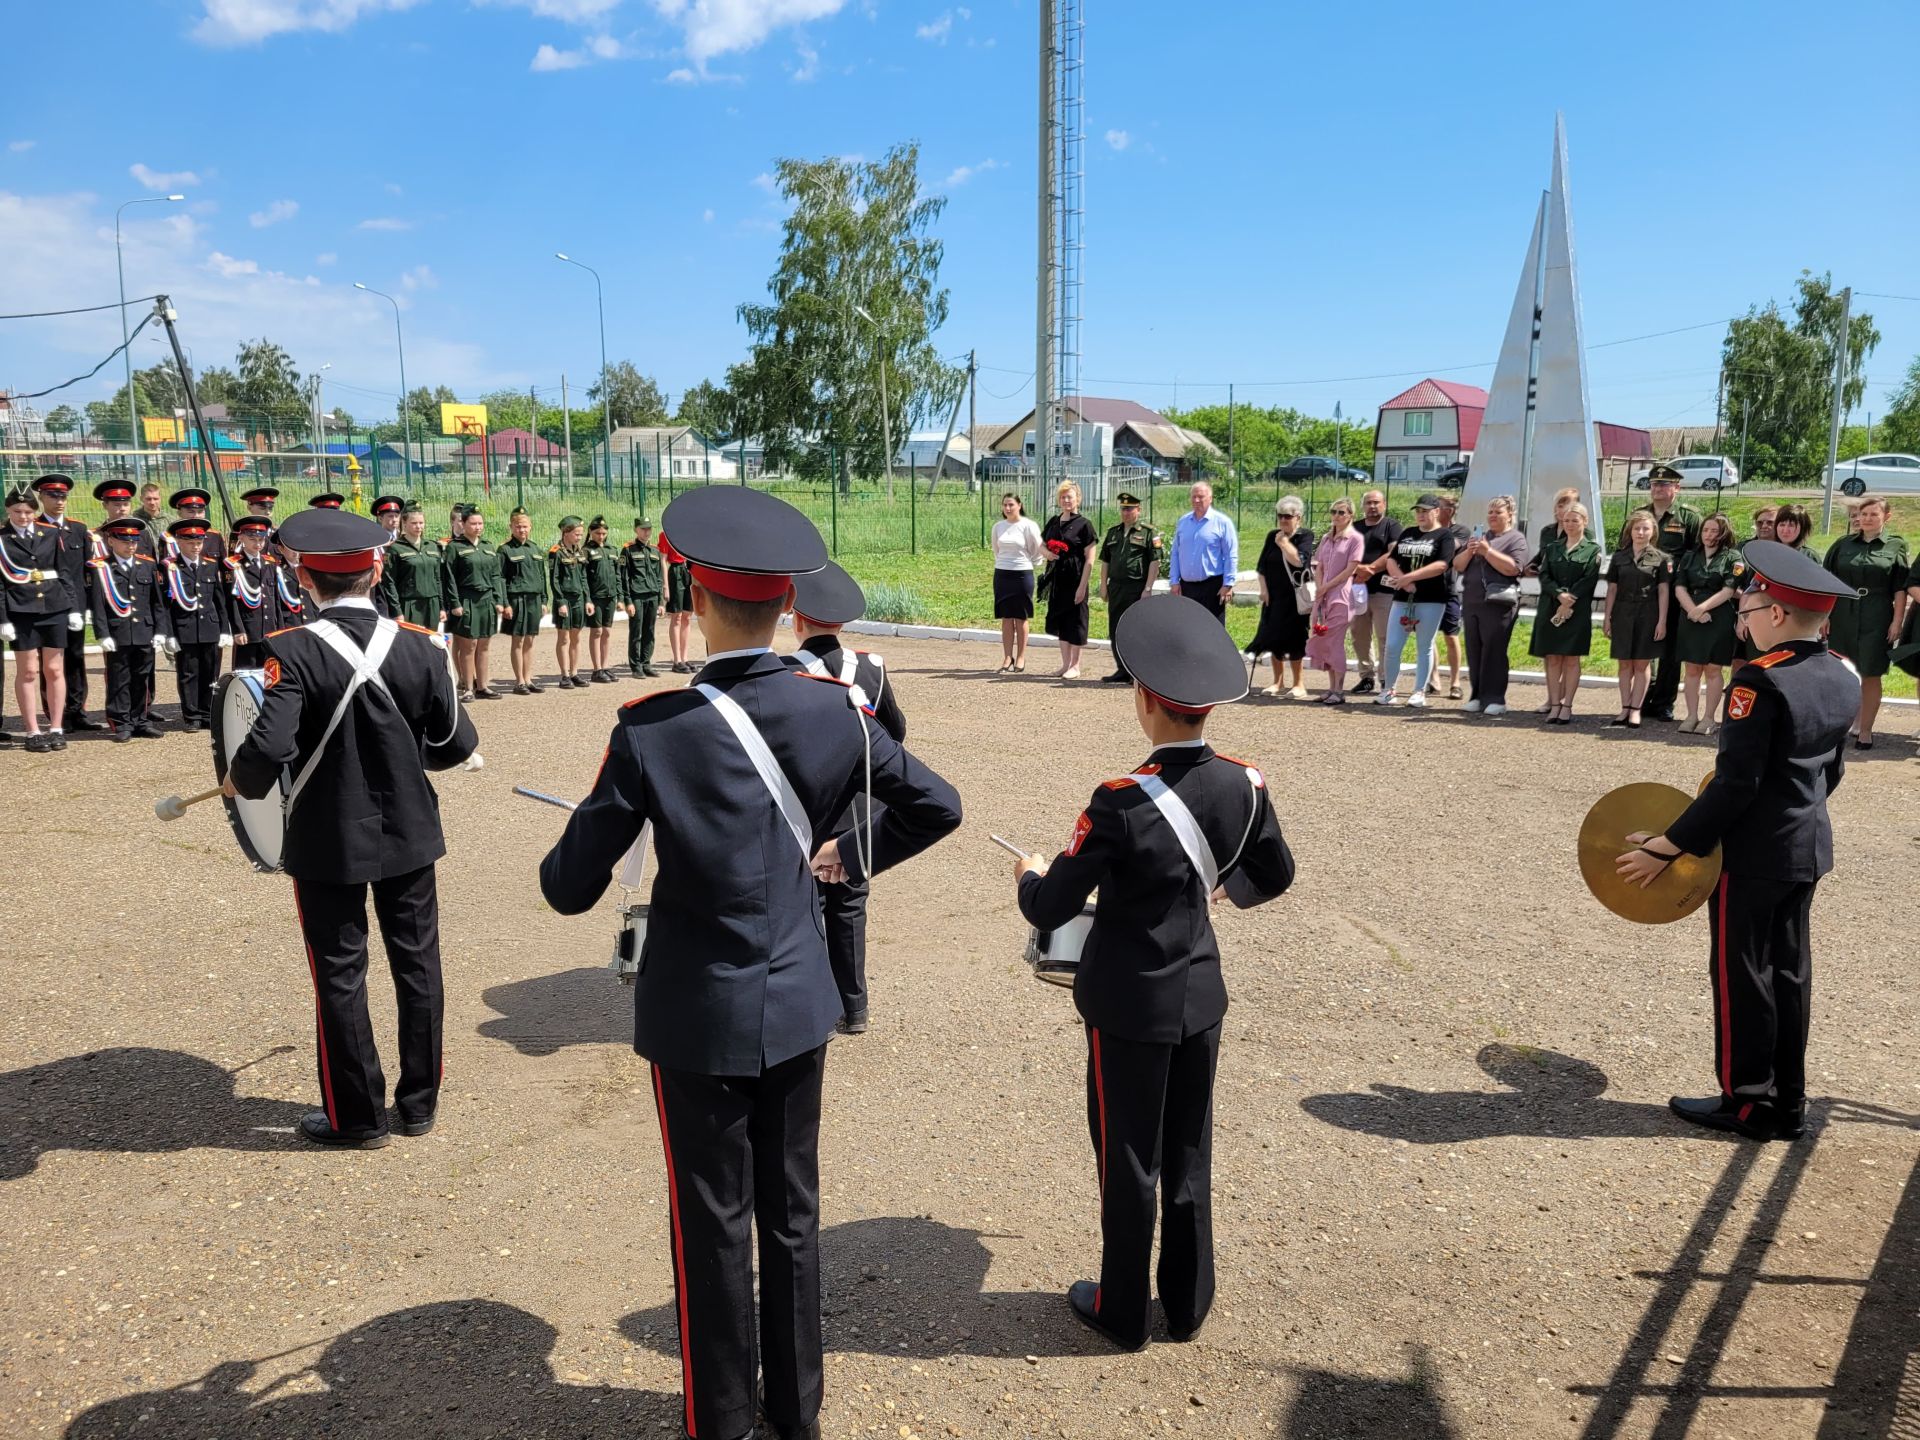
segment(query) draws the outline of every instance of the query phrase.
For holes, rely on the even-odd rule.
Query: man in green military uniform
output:
[[[1162,541],[1153,528],[1140,520],[1141,500],[1130,492],[1119,493],[1120,522],[1107,530],[1100,551],[1101,574],[1100,595],[1108,607],[1108,630],[1111,637],[1125,610],[1151,591],[1158,577]],[[1115,671],[1104,678],[1107,683],[1131,683],[1131,676],[1115,650]]]
[[[651,544],[653,524],[642,516],[634,521],[634,538],[621,549],[618,568],[620,598],[629,620],[629,669],[635,677],[654,677],[658,674],[652,663],[657,613],[662,593],[663,562]]]
[[[1675,503],[1681,474],[1671,466],[1656,463],[1648,473],[1651,500],[1628,515],[1628,524],[1634,514],[1645,512],[1654,518],[1656,544],[1674,563],[1676,570],[1681,556],[1699,547],[1704,517],[1699,510],[1683,502]],[[1655,721],[1674,721],[1673,707],[1677,696],[1682,666],[1677,654],[1680,626],[1669,624],[1660,648],[1657,668],[1645,699],[1645,716]],[[1624,525],[1618,548],[1629,545]]]
[[[618,574],[620,556],[609,543],[609,529],[605,516],[595,515],[589,523],[586,547],[590,610],[588,621],[589,677],[595,683],[614,683],[615,677],[610,667],[611,628],[616,610],[621,609],[621,586]]]
[[[425,516],[418,503],[408,505],[402,514],[399,533],[386,550],[380,584],[389,611],[394,617],[431,629],[441,629],[446,618],[441,579],[444,555],[440,541],[424,538]]]

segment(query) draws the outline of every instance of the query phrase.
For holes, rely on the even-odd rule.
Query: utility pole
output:
[[[971,493],[978,483],[977,468],[977,457],[975,453],[976,419],[976,399],[977,364],[975,351],[970,350],[968,365],[968,413],[969,417],[968,438],[968,489]]]
[[[1844,412],[1843,404],[1851,304],[1851,289],[1847,286],[1842,292],[1843,309],[1838,332],[1835,363],[1833,402],[1822,527],[1823,531],[1831,531],[1834,487],[1837,479],[1837,454]]]
[[[560,383],[562,403],[564,466],[563,476],[566,485],[570,487],[573,459],[571,445],[570,416],[567,379],[563,371],[560,377]]]
[[[531,476],[539,442],[538,421],[538,408],[535,388],[531,383],[529,389],[530,411],[528,452],[523,467],[523,478]]]

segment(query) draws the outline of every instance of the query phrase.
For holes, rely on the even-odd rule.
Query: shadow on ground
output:
[[[65,1432],[67,1440],[103,1440],[107,1437],[274,1437],[279,1440],[334,1436],[371,1440],[477,1440],[481,1437],[617,1437],[678,1431],[682,1404],[676,1394],[556,1381],[549,1361],[558,1333],[545,1320],[516,1307],[482,1298],[434,1303],[392,1312],[332,1338],[307,1369],[246,1389],[272,1356],[223,1362],[195,1380],[169,1389],[137,1393],[96,1406],[77,1417]]]
[[[1376,1440],[1450,1440],[1457,1434],[1433,1388],[1433,1368],[1427,1351],[1422,1347],[1415,1349],[1410,1375],[1404,1380],[1387,1380],[1316,1369],[1300,1369],[1294,1395],[1277,1433],[1286,1440],[1353,1440],[1354,1436]]]
[[[1072,1317],[1062,1292],[987,1292],[983,1287],[992,1256],[982,1232],[950,1226],[922,1217],[883,1217],[842,1223],[824,1230],[820,1241],[825,1349],[834,1353],[874,1354],[919,1359],[950,1356],[1073,1355],[1108,1353],[1112,1349]],[[679,1354],[675,1309],[670,1303],[630,1314],[620,1321],[620,1332],[634,1343],[663,1354]],[[1098,1253],[1090,1246],[1088,1260],[1093,1265]]]
[[[296,1143],[293,1131],[311,1105],[236,1094],[236,1074],[196,1055],[158,1049],[129,1047],[100,1050],[0,1074],[0,1181],[19,1179],[35,1171],[41,1155],[58,1149],[139,1153],[164,1152],[206,1147],[250,1151],[290,1148]]]
[[[600,964],[495,985],[483,990],[482,1000],[499,1015],[476,1027],[480,1036],[512,1044],[521,1054],[546,1056],[575,1044],[631,1044],[633,1040],[633,992]]]
[[[1566,1139],[1671,1137],[1684,1133],[1707,1142],[1730,1137],[1689,1129],[1660,1105],[1604,1099],[1607,1075],[1591,1062],[1536,1047],[1495,1043],[1485,1046],[1475,1058],[1483,1071],[1509,1089],[1498,1091],[1425,1092],[1375,1083],[1367,1093],[1313,1095],[1301,1100],[1302,1108],[1316,1118],[1345,1129],[1418,1144],[1452,1144],[1495,1137],[1532,1136]]]

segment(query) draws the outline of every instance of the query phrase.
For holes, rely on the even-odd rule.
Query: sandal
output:
[[[1721,727],[1719,722],[1708,721],[1703,724],[1694,732],[1708,738],[1716,735]]]
[[[1463,699],[1463,693],[1461,688],[1458,684],[1454,684],[1449,689],[1447,698],[1457,701]]]
[[[1677,733],[1684,734],[1698,734],[1700,722],[1696,719],[1691,717],[1680,722],[1676,728]]]

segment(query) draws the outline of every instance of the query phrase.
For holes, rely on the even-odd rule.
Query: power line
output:
[[[1878,292],[1868,292],[1856,291],[1855,293],[1864,298],[1889,299],[1916,303],[1920,303],[1920,296],[1901,295]]]
[[[12,398],[16,400],[26,400],[44,397],[91,378],[124,351],[154,317],[153,312],[149,312],[133,330],[125,343],[113,349],[97,364],[87,372],[38,392],[15,393]]]
[[[0,321],[34,318],[47,318],[117,309],[123,308],[118,302],[112,304],[42,312],[24,312],[17,314],[0,315]],[[160,298],[156,295],[126,301],[127,305],[143,304]]]

